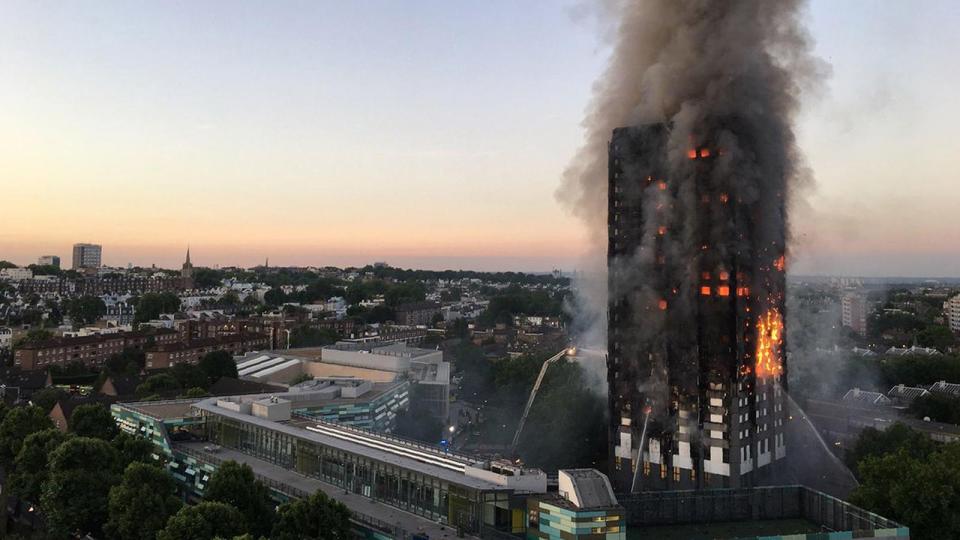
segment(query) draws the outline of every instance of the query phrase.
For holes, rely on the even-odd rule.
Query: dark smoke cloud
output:
[[[762,216],[759,237],[751,240],[756,246],[768,241],[782,243],[785,236],[783,208],[808,181],[792,127],[804,94],[816,87],[829,68],[811,55],[811,40],[802,23],[805,2],[798,0],[645,0],[641,1],[607,0],[593,6],[599,29],[613,29],[602,37],[613,45],[608,67],[594,86],[594,96],[583,122],[586,140],[568,166],[557,194],[559,200],[586,224],[592,248],[576,286],[579,296],[574,304],[576,329],[583,343],[604,347],[608,283],[606,273],[607,213],[607,146],[614,127],[652,123],[669,123],[672,127],[668,145],[671,178],[682,181],[692,178],[682,158],[691,141],[699,144],[704,133],[713,132],[711,143],[725,145],[731,157],[721,162],[715,175],[736,184],[729,189],[748,204],[756,202]],[[641,250],[633,260],[613,263],[624,267],[624,280],[643,280],[647,263]],[[710,125],[714,119],[736,117],[741,128],[736,134]],[[678,234],[675,256],[691,249]],[[578,17],[586,17],[584,8],[575,11]],[[764,230],[762,223],[771,223],[771,230]],[[777,193],[776,197],[763,197],[764,193]]]

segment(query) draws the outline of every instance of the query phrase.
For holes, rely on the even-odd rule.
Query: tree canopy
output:
[[[180,299],[175,294],[168,292],[163,292],[159,293],[147,293],[140,297],[136,305],[135,314],[135,322],[143,322],[155,319],[164,313],[173,313],[180,310]]]
[[[210,540],[217,537],[230,538],[244,534],[245,516],[235,507],[227,503],[210,501],[204,501],[194,506],[185,506],[169,519],[164,528],[157,536],[157,540]]]
[[[23,444],[15,460],[13,471],[10,475],[10,484],[14,493],[28,501],[39,502],[43,483],[47,480],[49,473],[48,468],[50,455],[71,436],[55,428],[49,428],[30,434],[24,439]]]
[[[307,499],[295,500],[285,503],[279,507],[276,520],[271,538],[275,540],[344,540],[352,537],[350,523],[350,512],[345,505],[328,497],[325,493],[318,491]]]
[[[0,424],[0,464],[7,465],[12,465],[16,456],[18,455],[27,436],[33,433],[54,427],[46,412],[35,406],[16,407],[7,412]]]
[[[96,403],[78,405],[72,412],[69,424],[71,432],[78,436],[96,438],[109,441],[113,439],[119,432],[110,410],[103,405]]]
[[[106,306],[101,298],[87,295],[68,301],[66,308],[67,313],[75,324],[85,325],[92,324],[106,313]]]
[[[42,486],[41,504],[48,527],[52,533],[63,536],[77,532],[98,535],[107,519],[108,492],[117,479],[118,456],[116,450],[105,440],[83,437],[74,437],[61,444],[49,457],[49,476]]]
[[[246,530],[256,535],[269,535],[274,516],[274,505],[270,499],[268,487],[256,479],[251,466],[233,461],[226,461],[220,465],[211,477],[204,490],[204,499],[208,501],[215,501],[229,504],[238,509],[245,517]]]
[[[132,463],[124,471],[121,482],[110,489],[108,504],[109,517],[104,528],[108,535],[119,540],[156,540],[158,533],[165,527],[170,516],[176,514],[182,505],[176,494],[176,484],[168,473],[155,465],[140,463]]]
[[[203,356],[198,363],[200,370],[205,374],[207,381],[207,388],[222,377],[238,378],[238,374],[236,364],[229,352],[222,350],[210,352]]]

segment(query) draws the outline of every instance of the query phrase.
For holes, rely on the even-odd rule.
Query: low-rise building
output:
[[[468,535],[511,533],[516,522],[522,533],[527,497],[548,490],[545,472],[487,460],[364,430],[292,415],[300,399],[295,392],[222,398],[115,404],[110,408],[122,431],[151,440],[167,469],[194,501],[202,497],[208,481],[218,464],[230,459],[252,466],[255,476],[268,482],[278,499],[308,496],[320,489],[348,506],[355,524],[370,528],[384,538],[408,538],[415,533],[437,538],[459,531]]]
[[[446,423],[449,417],[450,381],[450,363],[443,361],[443,351],[411,347],[404,343],[383,344],[379,342],[341,341],[334,345],[322,349],[321,364],[310,365],[310,372],[315,376],[338,375],[348,374],[334,368],[329,371],[324,370],[325,366],[346,366],[364,370],[393,373],[396,377],[405,376],[416,383],[417,398],[430,410],[435,417]],[[365,374],[357,373],[360,378]]]
[[[434,317],[440,313],[440,305],[434,302],[424,302],[405,303],[398,306],[395,311],[395,317],[397,324],[412,326],[429,325],[432,321]]]
[[[527,537],[533,539],[566,540],[626,540],[625,510],[619,504],[607,477],[595,469],[571,469],[558,471],[558,495],[551,497],[531,498],[529,512],[529,526],[527,530]]]
[[[106,362],[112,355],[117,354],[128,348],[142,349],[149,344],[166,344],[175,343],[178,339],[176,332],[169,330],[149,330],[151,331],[123,332],[65,338],[56,338],[17,348],[14,353],[14,365],[24,370],[47,369],[53,366],[61,366],[72,363],[78,362],[90,367],[97,367]]]
[[[232,356],[241,355],[252,350],[261,350],[267,348],[269,344],[269,337],[257,334],[240,334],[220,337],[195,340],[185,342],[181,341],[145,348],[146,369],[164,369],[180,363],[196,364],[202,357],[211,352],[225,350]]]
[[[59,269],[61,265],[61,260],[59,256],[53,255],[45,255],[39,257],[37,264],[41,266],[51,266]]]
[[[8,268],[0,269],[0,280],[20,282],[19,281],[31,280],[33,276],[33,272],[27,268],[18,268]]]

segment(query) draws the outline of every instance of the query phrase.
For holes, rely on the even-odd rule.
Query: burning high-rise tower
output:
[[[761,482],[778,467],[787,452],[783,432],[786,371],[783,342],[785,225],[784,214],[784,170],[771,158],[756,157],[754,150],[763,145],[757,123],[735,117],[690,122],[682,129],[666,123],[614,129],[609,146],[608,183],[608,383],[610,414],[611,476],[621,491],[750,486]]]

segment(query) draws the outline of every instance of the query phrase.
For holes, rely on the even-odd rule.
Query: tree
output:
[[[67,311],[74,323],[84,325],[93,323],[106,313],[106,306],[101,298],[93,296],[82,296],[68,302],[67,307]]]
[[[853,446],[847,453],[846,458],[847,464],[854,473],[859,473],[859,464],[868,458],[897,453],[902,450],[908,455],[916,458],[923,459],[935,450],[935,444],[922,433],[915,431],[901,423],[896,423],[888,429],[881,431],[874,428],[865,428],[860,434]]]
[[[206,268],[196,268],[194,272],[194,284],[196,288],[200,289],[216,287],[220,284],[225,275],[223,271]]]
[[[82,437],[74,437],[61,444],[50,456],[49,477],[42,486],[41,505],[50,531],[59,536],[64,536],[77,532],[98,535],[107,518],[108,492],[118,479],[117,466],[118,462],[116,450],[104,440]]]
[[[272,288],[264,294],[264,303],[267,305],[275,308],[281,305],[286,301],[287,297],[285,293],[281,289],[277,288]]]
[[[64,442],[71,436],[55,428],[50,428],[33,433],[26,437],[16,459],[10,479],[11,488],[20,498],[37,503],[40,499],[42,483],[48,478],[49,456]]]
[[[153,454],[155,451],[154,445],[148,440],[144,438],[130,435],[121,431],[111,442],[111,444],[117,452],[118,460],[118,470],[124,469],[130,464],[135,462],[150,463],[154,463]]]
[[[230,504],[239,510],[246,518],[246,530],[256,535],[269,535],[274,515],[274,505],[270,499],[268,488],[261,482],[257,480],[250,466],[232,461],[226,461],[220,465],[211,477],[204,491],[204,499],[208,501],[216,501]]]
[[[208,353],[202,357],[198,364],[201,371],[207,376],[207,388],[222,377],[238,378],[238,374],[236,364],[229,352],[221,350]]]
[[[95,438],[110,441],[120,432],[111,413],[105,406],[95,403],[78,405],[72,413],[69,424],[72,432],[77,436]]]
[[[168,292],[160,293],[146,293],[137,301],[135,312],[135,322],[143,322],[156,319],[163,313],[173,313],[180,310],[180,300],[175,294]]]
[[[236,507],[221,502],[205,501],[193,506],[185,506],[169,519],[166,525],[157,536],[157,540],[209,540],[216,537],[230,538],[244,533],[243,526],[245,519],[242,513]]]
[[[138,397],[148,396],[155,394],[174,393],[180,390],[180,384],[174,376],[168,373],[158,373],[147,378],[144,382],[137,386],[135,392]]]
[[[935,348],[941,351],[945,351],[950,348],[956,345],[956,338],[948,327],[937,325],[931,325],[918,332],[916,338],[919,346]]]
[[[0,269],[8,269],[17,268],[19,267],[15,264],[9,261],[5,260],[0,260]]]
[[[187,363],[178,363],[171,367],[168,371],[177,381],[181,388],[192,388],[196,387],[205,388],[209,387],[208,377],[204,371],[200,366]]]
[[[304,325],[296,328],[291,332],[290,343],[290,348],[313,347],[328,345],[335,343],[340,337],[335,330],[324,328],[317,328]]]
[[[59,400],[68,397],[68,393],[58,387],[48,387],[42,389],[31,396],[31,403],[41,409],[48,414]]]
[[[122,540],[155,540],[158,534],[165,526],[170,516],[176,514],[182,505],[176,494],[177,487],[171,476],[165,471],[157,466],[143,463],[132,463],[125,470],[120,483],[110,489],[108,501],[108,520],[104,527],[105,531],[109,536]]]
[[[54,427],[52,422],[47,415],[41,408],[34,406],[14,408],[7,413],[0,424],[0,464],[7,465],[12,465],[21,448],[26,437],[33,433]]]
[[[318,491],[306,499],[301,499],[288,502],[281,505],[278,510],[277,521],[273,528],[272,539],[277,540],[338,540],[352,538],[350,523],[350,512],[344,504],[330,498],[324,492]]]
[[[911,537],[921,539],[960,538],[960,444],[949,443],[925,457],[918,457],[901,448],[895,452],[867,458],[860,463],[862,483],[851,495],[850,499],[852,503],[874,512],[902,522],[911,528]]]
[[[119,353],[112,355],[106,362],[107,371],[112,374],[117,375],[136,375],[145,366],[145,354],[142,350],[127,348]]]
[[[48,330],[40,328],[34,328],[29,330],[26,334],[18,338],[14,343],[13,347],[16,348],[31,345],[39,344],[52,338],[53,334]]]
[[[209,392],[203,388],[199,387],[194,387],[188,389],[185,394],[185,398],[201,398],[210,396]]]

